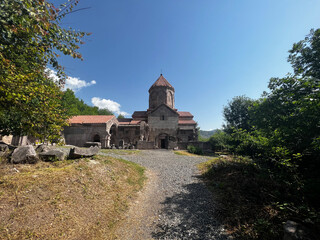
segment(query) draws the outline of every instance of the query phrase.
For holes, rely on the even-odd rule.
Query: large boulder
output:
[[[50,150],[51,150],[49,146],[46,144],[41,144],[37,146],[35,150],[37,153],[46,152]]]
[[[15,149],[12,154],[11,159],[11,163],[17,164],[22,163],[36,163],[38,160],[38,158],[33,146],[29,145],[25,145],[27,146],[21,146]]]
[[[63,151],[56,149],[50,149],[46,151],[44,151],[39,153],[39,158],[44,161],[61,161],[65,159],[66,157],[65,151],[64,153]]]
[[[91,157],[95,155],[99,152],[99,147],[95,146],[96,147],[84,148],[75,147],[71,149],[70,150],[69,158],[73,159],[85,157]]]
[[[9,149],[8,145],[4,143],[0,143],[0,150],[1,152],[5,152],[9,151]]]
[[[0,157],[5,157],[7,156],[9,152],[9,148],[7,144],[3,143],[0,143]]]
[[[309,240],[318,239],[311,230],[312,229],[307,228],[301,224],[293,221],[288,220],[284,225],[284,235],[283,240]]]

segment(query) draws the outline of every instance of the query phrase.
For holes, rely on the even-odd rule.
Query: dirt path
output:
[[[116,239],[126,240],[139,239],[152,239],[151,235],[154,225],[157,221],[160,208],[159,204],[154,204],[153,199],[155,199],[156,190],[156,185],[158,181],[157,177],[154,173],[147,169],[146,174],[148,181],[145,187],[139,194],[136,200],[132,204],[129,211],[126,215],[124,220],[116,233]]]
[[[208,190],[204,184],[199,178],[196,166],[198,163],[208,160],[203,157],[193,157],[177,155],[174,152],[165,150],[155,150],[151,151],[141,151],[141,154],[136,155],[116,156],[131,161],[135,162],[147,168],[146,172],[148,180],[144,190],[140,192],[138,198],[131,206],[126,218],[117,232],[117,239],[217,239],[227,239],[226,235],[223,228],[215,219],[214,204],[212,201],[212,195]]]

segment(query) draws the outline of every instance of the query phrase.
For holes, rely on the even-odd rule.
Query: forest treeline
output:
[[[290,219],[306,224],[310,224],[317,229],[318,233],[320,229],[320,219],[319,215],[320,201],[320,90],[320,29],[310,31],[305,39],[293,44],[292,48],[289,52],[288,60],[293,68],[293,72],[282,78],[276,77],[270,79],[267,91],[258,99],[251,99],[245,96],[236,96],[225,106],[223,112],[225,123],[222,129],[217,131],[209,140],[214,151],[226,151],[237,156],[249,156],[253,161],[250,169],[255,169],[248,178],[261,183],[262,188],[261,178],[274,185],[267,200],[263,198],[257,201],[261,204],[265,201],[266,206],[280,206],[276,211],[282,221]],[[261,218],[265,222],[263,226],[270,230],[275,223],[276,216],[273,220]],[[257,186],[256,196],[265,191]],[[256,229],[260,226],[256,221],[255,225]],[[247,173],[247,169],[243,174]]]
[[[320,154],[320,29],[313,30],[305,39],[293,45],[293,47],[289,52],[288,60],[293,67],[294,73],[290,74],[283,78],[271,78],[268,85],[269,91],[263,93],[261,99],[251,99],[245,96],[238,96],[229,101],[223,112],[225,122],[223,130],[218,131],[209,139],[214,150],[227,150],[233,153],[250,156],[254,158],[261,158],[276,161],[278,164],[290,167],[313,162],[317,164]]]
[[[69,117],[79,115],[112,115],[113,113],[107,109],[100,109],[97,107],[90,106],[83,101],[83,100],[76,97],[74,93],[71,89],[67,89],[67,90],[63,92],[61,100],[63,108],[64,108],[66,113]]]

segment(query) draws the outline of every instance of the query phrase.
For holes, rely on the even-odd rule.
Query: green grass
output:
[[[120,161],[135,169],[135,170],[138,174],[139,175],[138,179],[132,180],[134,179],[128,178],[128,180],[129,184],[133,184],[137,183],[140,187],[139,191],[142,188],[146,179],[145,174],[145,168],[136,163],[122,159],[117,159]]]
[[[104,153],[111,153],[121,155],[135,155],[140,154],[141,151],[139,150],[135,150],[119,149],[101,149],[100,151]]]
[[[109,239],[115,239],[114,232],[120,222],[124,217],[130,202],[134,199],[137,193],[143,186],[146,179],[144,173],[145,169],[137,164],[128,161],[107,156],[98,155],[92,158],[51,162],[39,162],[35,164],[18,164],[14,165],[5,163],[0,164],[0,203],[1,207],[0,222],[0,239],[84,239]]]
[[[174,154],[184,156],[200,157],[199,156],[199,155],[191,153],[190,153],[186,150],[177,150],[179,151],[174,151]]]

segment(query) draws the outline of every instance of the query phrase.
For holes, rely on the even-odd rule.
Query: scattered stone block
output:
[[[52,149],[52,150],[45,151],[40,153],[39,154],[40,159],[44,161],[61,161],[65,159],[66,158],[66,154],[62,151],[56,149]]]
[[[35,150],[35,151],[39,153],[44,152],[46,152],[50,150],[50,147],[46,144],[40,144],[42,145],[38,145]]]
[[[11,159],[11,163],[17,164],[24,163],[35,163],[39,160],[38,159],[36,152],[33,147],[34,146],[28,145],[24,145],[26,146],[21,146],[15,149],[12,154]]]
[[[0,152],[0,157],[3,157],[7,155],[7,152],[1,151]]]
[[[86,147],[92,147],[90,146],[94,147],[96,146],[100,148],[101,148],[101,143],[99,142],[87,142],[83,145]]]
[[[96,147],[85,148],[81,148],[75,147],[71,149],[70,150],[69,158],[73,159],[85,157],[91,157],[97,154],[99,151],[100,150],[99,147],[95,146]]]
[[[8,145],[4,143],[0,143],[0,152],[7,152],[9,149]]]
[[[284,235],[283,240],[310,240],[315,239],[310,230],[307,229],[307,228],[296,222],[288,220],[284,225]]]

